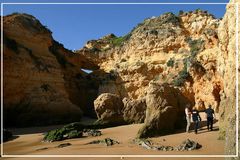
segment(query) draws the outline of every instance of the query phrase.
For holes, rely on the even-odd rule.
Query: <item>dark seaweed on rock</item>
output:
[[[86,144],[105,144],[107,146],[111,146],[117,144],[119,144],[119,142],[114,140],[110,138],[106,138],[102,140],[95,140],[88,143]]]
[[[83,133],[86,133],[87,136],[100,136],[102,135],[101,131],[100,131],[96,129],[110,127],[107,125],[105,126],[100,124],[84,125],[79,122],[74,122],[76,123],[71,123],[62,127],[63,128],[57,128],[59,129],[52,130],[46,133],[43,139],[43,141],[49,142],[60,141],[67,139],[79,138],[83,137]]]

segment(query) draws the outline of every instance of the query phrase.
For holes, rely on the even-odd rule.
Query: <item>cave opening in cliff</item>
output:
[[[89,74],[93,72],[93,70],[85,69],[81,68],[81,72],[82,71],[88,74]]]

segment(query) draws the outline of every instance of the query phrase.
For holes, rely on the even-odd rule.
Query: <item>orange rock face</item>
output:
[[[117,94],[123,98],[127,97],[131,99],[140,99],[145,98],[150,82],[160,83],[158,84],[166,83],[180,89],[183,94],[188,97],[199,110],[205,109],[208,105],[212,105],[217,112],[219,108],[220,98],[220,93],[223,88],[222,80],[217,71],[217,63],[216,59],[219,51],[218,46],[218,37],[217,30],[220,20],[205,11],[198,10],[191,12],[184,12],[177,16],[171,13],[167,13],[160,16],[146,19],[131,31],[130,33],[123,37],[118,37],[110,36],[104,37],[98,40],[88,42],[85,47],[76,53],[91,57],[105,72],[113,72],[118,74],[115,83],[109,83],[107,82],[99,86],[99,94],[106,92]]]
[[[172,87],[166,84],[161,85],[154,83],[150,83],[149,88],[147,92],[146,99],[146,106],[147,104],[145,123],[140,129],[137,136],[140,138],[145,138],[153,136],[163,135],[165,134],[174,132],[175,129],[178,129],[183,127],[185,123],[185,121],[183,121],[184,113],[184,109],[187,104],[191,104],[191,102],[179,92],[179,90]]]
[[[239,30],[239,26],[240,22],[237,22],[236,8],[236,4],[233,4],[238,2],[238,9],[240,9],[239,6],[239,0],[234,0],[236,1],[231,0],[229,5],[228,3],[226,9],[226,13],[219,27],[219,42],[220,40],[219,47],[220,51],[217,58],[218,62],[218,71],[223,80],[223,91],[221,92],[220,112],[221,117],[220,118],[220,138],[226,139],[225,143],[225,155],[232,155],[236,154],[236,132],[239,132],[239,126],[237,131],[236,128],[236,121],[239,121],[239,119],[236,119],[236,111],[238,106],[236,106],[237,101],[236,96],[236,76],[238,73],[238,80],[239,78],[239,68],[236,68],[236,48],[237,46],[239,51],[239,42],[237,45],[236,39],[237,31],[240,36]],[[238,105],[240,102],[238,98]],[[238,64],[239,62],[239,56],[238,58]],[[230,159],[235,159],[233,158],[227,158]],[[238,10],[239,15],[240,11]],[[239,88],[239,81],[238,86]]]
[[[73,64],[69,59],[71,59],[71,55],[77,57],[77,55],[66,49],[61,45],[52,39],[51,32],[47,29],[36,19],[30,15],[22,14],[15,14],[4,17],[4,76],[4,113],[5,123],[11,125],[34,125],[49,124],[63,122],[65,123],[74,120],[80,120],[83,110],[87,110],[87,99],[84,99],[84,103],[81,102],[84,97],[80,96],[91,90],[86,83],[86,79],[84,77],[85,73],[81,72],[79,66],[84,67],[84,58]],[[80,82],[85,85],[76,85]],[[93,92],[92,96],[96,96]]]

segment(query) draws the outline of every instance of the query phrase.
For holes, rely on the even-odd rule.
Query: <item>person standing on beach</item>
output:
[[[189,129],[191,122],[191,117],[190,104],[187,104],[185,108],[185,113],[187,122],[186,131],[188,133],[189,133]]]
[[[212,131],[213,129],[213,121],[215,117],[214,109],[213,111],[211,104],[210,106],[209,104],[208,109],[205,110],[207,121],[207,129]]]
[[[199,121],[201,121],[201,116],[200,118],[199,111],[195,108],[197,107],[193,107],[192,114],[192,119],[194,123],[195,133],[196,135],[198,130],[199,125]]]

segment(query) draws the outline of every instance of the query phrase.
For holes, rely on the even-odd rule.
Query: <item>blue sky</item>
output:
[[[93,39],[97,39],[105,35],[110,33],[114,33],[115,35],[120,36],[127,34],[131,29],[146,18],[154,16],[158,16],[166,12],[172,12],[177,14],[179,10],[189,11],[190,10],[194,10],[198,8],[208,11],[213,14],[220,19],[224,15],[225,11],[225,4],[211,5],[202,5],[198,4],[192,5],[155,5],[108,5],[98,5],[94,4],[88,5],[45,5],[24,5],[10,4],[12,5],[5,4],[3,10],[4,15],[10,14],[14,12],[27,13],[32,15],[39,19],[43,25],[47,26],[53,33],[53,38],[63,44],[66,48],[74,50],[80,48],[89,40]],[[174,1],[177,2],[213,2],[215,1],[200,0],[202,1]],[[229,2],[224,0],[220,0],[217,2]],[[65,2],[62,0],[60,1],[50,1],[53,2]],[[26,0],[23,2],[31,2],[31,0]],[[82,1],[72,1],[70,2],[84,2]],[[104,2],[113,2],[109,0]],[[160,2],[152,0],[151,2]],[[125,0],[123,2],[131,2]],[[8,2],[15,2],[13,1],[5,1]],[[144,2],[142,1],[136,1],[139,2]],[[44,2],[45,0],[40,1]]]

